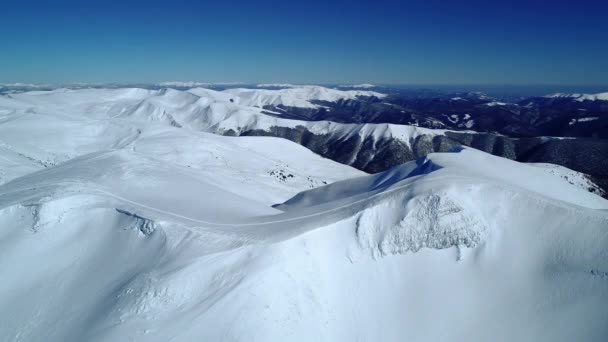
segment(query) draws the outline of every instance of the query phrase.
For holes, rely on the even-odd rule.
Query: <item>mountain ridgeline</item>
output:
[[[326,120],[343,123],[386,123],[415,126],[436,129],[463,130],[473,130],[479,132],[498,133],[514,137],[531,137],[540,136],[608,138],[608,98],[584,98],[560,94],[544,97],[531,97],[522,99],[512,104],[477,92],[438,94],[415,93],[415,95],[391,94],[383,98],[371,96],[352,99],[341,99],[335,102],[323,101],[311,101],[319,106],[312,108],[303,108],[269,105],[264,107],[270,111],[279,112],[281,116],[299,120],[319,121]]]
[[[445,135],[420,135],[413,139],[409,144],[397,139],[387,138],[376,139],[372,136],[363,137],[356,135],[343,139],[332,134],[314,134],[302,126],[293,128],[272,126],[268,131],[259,129],[241,132],[240,136],[271,136],[284,138],[296,142],[325,157],[370,173],[377,173],[406,162],[420,158],[434,152],[448,152],[460,146],[468,146],[495,155],[522,162],[558,164],[589,175],[595,183],[608,191],[608,141],[597,139],[550,139],[542,137],[522,138],[512,138],[495,134],[485,133],[477,134],[453,132],[445,132]],[[235,135],[235,131],[223,132],[227,135]]]
[[[330,121],[348,124],[383,123],[449,130],[439,135],[420,134],[405,141],[391,137],[352,135],[345,137],[331,132],[324,134],[313,133],[304,126],[288,127],[273,126],[268,129],[255,129],[238,132],[231,130],[222,133],[230,135],[272,136],[285,138],[298,143],[325,157],[371,173],[379,172],[408,161],[425,157],[428,153],[449,151],[461,145],[468,146],[499,156],[523,162],[558,164],[586,174],[606,191],[608,190],[608,101],[601,96],[592,97],[575,94],[560,94],[544,97],[533,97],[522,99],[516,103],[506,103],[480,93],[463,93],[408,96],[394,94],[381,98],[373,96],[361,96],[354,99],[341,99],[334,102],[326,101],[310,101],[318,106],[311,108],[304,108],[270,105],[263,107],[270,113],[280,113],[280,117],[306,121]]]
[[[608,94],[556,94],[543,97],[501,98],[475,92],[401,91],[378,87],[350,88],[311,86],[272,85],[244,88],[190,87],[188,83],[183,90],[154,86],[146,88],[91,88],[40,90],[30,93],[21,89],[7,89],[2,98],[6,103],[5,118],[54,109],[62,112],[68,110],[101,118],[108,117],[139,121],[154,121],[180,129],[207,132],[230,136],[267,136],[284,138],[297,143],[322,156],[367,172],[376,173],[406,162],[424,157],[429,153],[450,151],[459,146],[469,146],[495,155],[522,162],[557,164],[586,174],[604,190],[608,190]]]

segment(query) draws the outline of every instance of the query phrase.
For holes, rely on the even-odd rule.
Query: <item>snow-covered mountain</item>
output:
[[[432,152],[444,152],[461,145],[471,146],[490,153],[521,161],[557,163],[592,176],[604,190],[608,189],[608,160],[603,152],[608,146],[600,140],[591,141],[552,139],[545,137],[514,139],[507,136],[466,131],[453,132],[439,129],[429,129],[410,125],[351,123],[293,118],[294,109],[308,110],[304,108],[273,106],[269,109],[246,105],[263,101],[307,102],[306,106],[340,106],[342,102],[349,111],[371,115],[369,108],[356,106],[366,101],[346,99],[354,93],[319,87],[296,87],[288,89],[269,90],[265,89],[229,89],[221,91],[204,88],[196,88],[187,90],[127,88],[109,89],[90,88],[84,89],[60,89],[8,94],[0,98],[0,115],[14,123],[5,125],[4,144],[20,140],[22,135],[39,130],[41,126],[35,126],[31,132],[23,129],[22,121],[35,121],[50,114],[53,120],[60,120],[36,134],[46,137],[62,136],[61,130],[51,135],[54,126],[63,127],[61,120],[72,118],[86,118],[91,126],[76,133],[86,140],[91,133],[102,141],[116,132],[129,127],[136,131],[152,121],[161,125],[179,127],[193,131],[201,131],[234,136],[267,136],[280,137],[299,143],[317,154],[368,172],[379,172],[408,161],[423,157]],[[66,160],[78,154],[74,151],[67,151],[61,156],[54,151],[41,159],[34,155],[30,157],[45,163]],[[463,127],[473,127],[484,118],[454,115],[447,117]],[[45,148],[47,144],[56,144],[57,138],[48,138],[39,148]],[[575,156],[584,150],[588,163]],[[335,102],[313,100],[323,98],[328,99],[342,97]],[[86,152],[86,143],[73,147]],[[580,127],[589,122],[578,122],[570,127]],[[115,126],[121,126],[118,130],[107,133]],[[125,137],[132,136],[133,132],[124,132]],[[322,107],[314,110],[330,110]],[[110,147],[115,141],[107,141]]]
[[[93,118],[82,116],[31,113],[5,119],[0,126],[9,125],[18,135],[39,126],[50,127],[48,133],[3,145],[2,156],[16,164],[31,162],[36,170],[21,170],[0,187],[0,312],[0,341],[183,341],[202,340],[225,341],[317,340],[338,341],[401,341],[404,336],[416,341],[471,340],[603,341],[608,333],[605,323],[608,270],[608,202],[540,168],[514,162],[471,149],[431,155],[372,176],[319,157],[288,140],[256,137],[224,137],[148,122],[134,128],[122,116]],[[46,154],[66,157],[43,167],[38,159]],[[107,122],[95,136],[92,130],[92,122]],[[65,139],[53,136],[63,126]],[[314,189],[294,194],[312,185]]]
[[[570,94],[566,93],[560,93],[552,94],[545,96],[548,98],[563,98],[570,99],[581,102],[586,101],[608,101],[608,92],[603,93],[591,94],[584,94],[574,93]]]
[[[317,99],[328,101],[340,97],[350,97],[374,93],[357,91],[342,91],[317,87],[305,87],[275,91],[232,89],[221,91],[204,88],[196,88],[186,91],[170,89],[152,90],[136,88],[112,89],[59,89],[51,91],[10,94],[0,98],[0,113],[13,118],[32,117],[36,113],[52,113],[55,117],[84,116],[95,122],[100,121],[101,125],[94,124],[99,128],[110,122],[124,121],[144,123],[155,122],[196,131],[203,131],[229,135],[270,135],[296,140],[316,152],[333,159],[338,157],[318,150],[333,146],[332,151],[342,150],[340,162],[364,166],[376,159],[389,161],[384,155],[390,150],[402,146],[407,149],[419,136],[425,136],[427,140],[434,136],[444,134],[442,130],[432,130],[411,126],[384,124],[344,124],[327,121],[306,121],[282,118],[281,113],[262,109],[264,101],[284,101],[288,103],[302,103]],[[361,153],[364,143],[379,147],[376,152]],[[403,162],[411,159],[411,152],[396,156]],[[381,144],[389,147],[381,149]]]
[[[423,157],[432,152],[444,152],[461,145],[471,146],[484,151],[512,159],[530,162],[556,163],[590,175],[604,190],[608,189],[608,159],[604,158],[608,145],[602,140],[567,140],[543,137],[518,139],[503,135],[468,131],[454,131],[417,127],[430,121],[435,122],[441,127],[443,122],[422,114],[414,116],[416,126],[381,123],[346,123],[294,115],[298,111],[312,110],[325,113],[319,117],[333,117],[328,114],[335,110],[355,116],[374,117],[374,109],[365,105],[370,98],[371,104],[378,103],[385,106],[377,96],[359,97],[348,91],[306,86],[287,89],[226,89],[221,91],[207,88],[196,88],[187,90],[127,88],[107,89],[92,88],[80,89],[60,89],[8,94],[0,98],[0,115],[13,119],[32,120],[39,114],[54,114],[54,118],[87,117],[100,135],[104,134],[102,128],[110,122],[128,122],[132,126],[137,122],[136,128],[152,121],[165,125],[232,136],[267,136],[280,137],[299,143],[317,154],[368,172],[379,172],[408,161]],[[475,129],[488,120],[482,114],[445,115],[441,117],[460,129]],[[591,121],[585,116],[572,121],[569,116],[562,120],[567,128],[600,130],[607,117],[600,115],[597,120]],[[484,110],[506,110],[507,106],[485,106],[474,94],[466,97],[468,101],[447,101],[452,102],[480,102]],[[322,106],[318,108],[305,108],[263,105],[283,100],[287,103],[301,103],[305,106]],[[429,100],[416,100],[423,109],[437,102]],[[576,157],[582,150],[590,163]],[[8,132],[7,137],[13,136],[19,139],[19,135]],[[55,156],[50,159],[65,159],[65,156]],[[497,112],[495,118],[501,119]],[[528,114],[516,114],[523,117]],[[337,98],[336,102],[328,101]]]
[[[468,148],[457,148],[447,143],[453,132],[387,124],[346,124],[292,120],[262,108],[245,105],[266,98],[240,90],[222,91],[200,88],[184,91],[129,88],[38,91],[0,95],[0,341],[236,341],[316,340],[331,341],[471,340],[604,341],[608,335],[605,319],[608,308],[600,298],[608,297],[608,201],[586,190],[595,185],[579,173],[558,167],[522,164]],[[421,152],[426,145],[447,150],[371,175],[320,156],[291,141],[272,137],[222,136],[275,130],[301,133],[302,145],[345,149],[331,152],[354,160],[402,158],[398,149],[380,153],[388,140]],[[307,101],[322,95],[306,87],[295,99]]]
[[[373,97],[382,98],[387,95],[376,92],[356,90],[340,90],[316,86],[291,86],[284,89],[257,89],[235,88],[224,91],[235,96],[235,100],[240,104],[247,106],[253,106],[262,108],[268,106],[277,106],[307,108],[317,108],[320,106],[315,104],[311,101],[320,101],[335,102],[339,100],[350,99],[355,99],[359,97]]]
[[[266,182],[269,190],[261,194],[251,189],[251,195],[270,204],[285,198],[276,194],[292,195],[299,191],[328,183],[342,177],[354,176],[361,173],[353,169],[320,157],[297,144],[276,144],[277,138],[248,138],[236,139],[185,129],[179,129],[154,117],[149,120],[140,120],[143,113],[140,106],[135,116],[120,116],[111,110],[112,106],[104,106],[103,92],[94,91],[93,95],[101,102],[92,103],[87,100],[79,104],[74,101],[76,107],[80,106],[81,112],[70,112],[63,106],[65,99],[61,100],[59,107],[53,107],[51,101],[29,108],[30,103],[11,112],[5,112],[0,122],[0,185],[30,172],[61,164],[80,156],[100,151],[129,149],[135,152],[145,154],[151,151],[164,162],[191,168],[220,184],[227,182],[241,184],[240,194],[247,193],[250,182]],[[129,90],[127,95],[127,91],[112,91],[105,95],[119,102],[121,97],[129,99],[138,95],[146,95],[148,91]],[[35,108],[46,108],[46,113],[39,113]],[[222,169],[221,177],[215,175],[216,169]],[[64,92],[63,96],[74,96],[73,92]],[[329,174],[325,173],[328,167],[335,169]],[[316,165],[319,161],[326,166],[320,167]]]
[[[213,83],[202,82],[186,81],[188,82],[176,81],[168,81],[166,82],[162,82],[158,83],[158,86],[165,87],[172,87],[187,88],[187,87],[191,88],[198,87],[207,87],[213,85]]]
[[[367,83],[363,83],[363,84],[344,85],[340,85],[340,87],[347,88],[360,88],[365,89],[374,88],[377,86],[372,84]]]

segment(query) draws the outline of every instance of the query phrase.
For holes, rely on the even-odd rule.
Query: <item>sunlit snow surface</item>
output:
[[[260,109],[230,102],[223,92],[126,89],[23,93],[0,97],[0,326],[0,341],[606,341],[608,332],[608,201],[581,188],[587,186],[564,170],[521,164],[470,149],[432,155],[371,176],[321,157],[288,140],[257,137],[224,137],[201,132],[212,126],[278,120],[264,115]],[[404,132],[413,128],[393,126]]]

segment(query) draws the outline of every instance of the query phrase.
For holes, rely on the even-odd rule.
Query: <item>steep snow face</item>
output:
[[[290,87],[286,89],[271,90],[263,89],[246,89],[242,88],[225,90],[224,92],[234,95],[237,99],[238,103],[242,105],[259,107],[270,106],[279,106],[309,108],[316,108],[321,107],[310,101],[322,101],[335,102],[342,99],[354,99],[361,96],[373,96],[381,98],[387,95],[376,92],[353,90],[345,91],[317,86],[298,86],[296,87]]]
[[[552,98],[572,98],[573,100],[582,102],[583,101],[608,101],[608,92],[604,92],[606,93],[590,94],[582,94],[574,93],[576,94],[559,93],[548,95],[545,97]]]
[[[226,168],[215,169],[216,179],[179,163],[162,162],[164,145],[179,148],[184,140],[162,140],[157,134],[136,141],[135,148],[91,154],[16,179],[0,187],[0,297],[0,340],[44,341],[137,341],[250,340],[339,341],[400,341],[405,336],[415,341],[468,340],[604,341],[608,333],[605,323],[608,270],[608,202],[539,169],[468,149],[456,153],[432,154],[425,160],[411,162],[379,174],[352,178],[301,193],[274,209],[239,193],[240,184],[218,186],[214,181],[227,174]],[[251,153],[251,141],[239,146]],[[141,151],[159,145],[158,153]],[[218,137],[218,142],[243,139]]]

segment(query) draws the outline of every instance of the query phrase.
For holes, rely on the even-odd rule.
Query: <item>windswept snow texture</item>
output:
[[[607,341],[608,328],[608,201],[581,188],[580,176],[563,169],[522,164],[468,148],[438,153],[371,175],[321,157],[288,140],[264,137],[227,137],[201,132],[245,125],[266,125],[281,119],[264,114],[262,109],[237,103],[235,93],[198,88],[190,91],[129,89],[34,92],[0,96],[0,341],[527,341]],[[366,130],[379,135],[377,125],[342,125],[344,136]],[[319,129],[334,123],[319,123]]]

